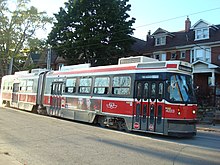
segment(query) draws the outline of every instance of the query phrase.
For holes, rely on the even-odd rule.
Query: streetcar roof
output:
[[[117,65],[113,65],[101,66],[91,67],[90,64],[83,64],[68,66],[64,66],[59,70],[54,71],[54,70],[49,71],[46,69],[33,69],[30,71],[23,71],[17,72],[13,75],[7,75],[3,77],[24,78],[29,77],[33,78],[38,75],[47,71],[48,71],[47,75],[55,76],[57,75],[61,75],[82,74],[100,74],[98,73],[104,74],[123,73],[127,73],[150,72],[181,72],[188,73],[188,74],[192,72],[192,66],[190,63],[182,61],[174,60],[176,61],[160,61],[151,58],[140,56],[136,57],[132,57],[124,58],[119,59],[119,64]]]
[[[89,66],[85,65],[87,67],[82,67],[76,68],[78,67],[71,69],[65,70],[51,71],[47,73],[50,75],[63,75],[67,74],[67,75],[71,74],[90,73],[103,73],[105,72],[107,74],[111,72],[118,73],[116,72],[126,71],[124,72],[128,71],[135,72],[143,70],[148,70],[148,72],[153,71],[176,71],[174,70],[178,71],[182,70],[183,71],[190,72],[192,71],[191,64],[181,61],[149,61],[151,62],[132,63],[127,64],[111,65],[106,66],[88,67]]]

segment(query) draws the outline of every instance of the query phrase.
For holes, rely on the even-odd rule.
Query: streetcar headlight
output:
[[[195,114],[196,114],[196,110],[193,110],[192,113]]]
[[[181,113],[179,108],[177,114],[180,115]]]

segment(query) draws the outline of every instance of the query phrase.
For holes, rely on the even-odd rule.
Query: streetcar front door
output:
[[[54,82],[53,84],[52,82],[51,98],[50,113],[50,115],[60,116],[61,105],[62,97],[63,86],[63,82]]]
[[[163,133],[163,120],[162,120],[164,104],[163,102],[164,94],[164,86],[163,82],[159,81],[137,81],[135,84],[135,93],[134,104],[135,102],[134,110],[133,125],[133,129],[138,130],[154,132]]]
[[[15,102],[17,104],[18,103],[18,99],[19,87],[19,83],[15,83],[13,84],[12,95],[12,106]]]
[[[11,106],[14,107],[18,107],[19,92],[19,83],[15,83],[13,84],[12,95]]]

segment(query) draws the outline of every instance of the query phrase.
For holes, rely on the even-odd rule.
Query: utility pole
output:
[[[10,61],[8,74],[11,75],[12,74],[13,62],[13,58],[12,56]]]
[[[9,66],[8,74],[11,75],[12,73],[13,66],[14,58],[15,49],[9,49],[9,51],[12,51],[12,54]]]
[[[51,46],[48,50],[47,55],[47,69],[50,70],[51,68]]]

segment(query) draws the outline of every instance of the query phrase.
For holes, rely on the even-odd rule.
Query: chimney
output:
[[[185,21],[185,32],[188,32],[190,30],[191,26],[191,22],[189,18],[188,19],[188,15],[187,18]]]
[[[151,30],[149,30],[147,35],[146,40],[146,41],[150,40],[148,39],[151,38]]]

